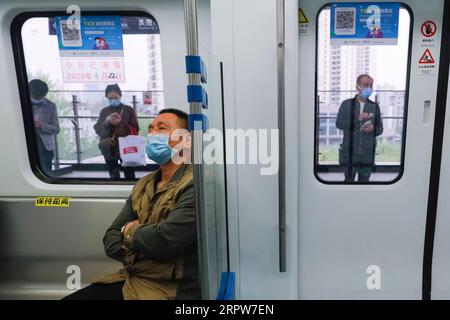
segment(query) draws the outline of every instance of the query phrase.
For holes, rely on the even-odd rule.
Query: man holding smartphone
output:
[[[383,133],[383,126],[379,104],[369,99],[373,91],[373,79],[370,75],[364,74],[357,77],[356,89],[358,93],[354,98],[346,100],[340,106],[336,122],[336,127],[344,132],[343,140],[339,150],[339,165],[344,168],[345,176],[345,182],[354,182],[358,173],[358,182],[369,182],[370,178],[375,162],[376,138]]]

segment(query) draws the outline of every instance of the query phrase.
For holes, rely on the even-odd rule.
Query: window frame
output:
[[[320,143],[319,134],[320,117],[319,116],[320,108],[318,96],[318,88],[319,46],[319,17],[323,10],[330,8],[333,3],[329,2],[319,8],[316,15],[315,42],[315,74],[314,109],[314,140],[313,169],[315,178],[321,183],[327,185],[392,185],[397,183],[403,178],[404,172],[407,129],[409,104],[409,97],[411,77],[412,61],[412,51],[414,31],[414,14],[410,6],[403,2],[395,2],[400,4],[400,9],[406,9],[410,16],[409,35],[405,91],[403,119],[402,143],[401,147],[400,170],[389,170],[390,166],[385,167],[389,169],[382,172],[393,173],[398,172],[398,176],[391,181],[377,181],[361,182],[355,181],[351,182],[339,181],[327,181],[322,179],[319,175],[321,173],[327,173],[326,169],[320,169],[326,167],[339,167],[339,165],[319,165],[319,147]],[[376,166],[374,166],[375,170],[371,171],[376,174]]]
[[[28,86],[28,80],[22,35],[22,28],[25,22],[32,18],[50,18],[58,16],[68,16],[67,12],[63,11],[29,11],[20,13],[14,17],[11,23],[10,33],[15,64],[20,101],[29,161],[32,172],[41,181],[48,184],[92,185],[134,185],[138,179],[132,180],[121,179],[119,180],[113,180],[109,178],[84,178],[72,177],[62,178],[57,176],[53,177],[46,175],[40,166],[38,151],[36,141],[37,136],[35,130],[32,112],[32,108]],[[160,25],[153,15],[146,11],[130,10],[119,10],[103,11],[94,10],[90,11],[83,11],[83,16],[111,16],[118,15],[122,17],[146,17],[152,19],[157,25],[160,31]],[[150,169],[157,170],[159,165],[147,165]]]

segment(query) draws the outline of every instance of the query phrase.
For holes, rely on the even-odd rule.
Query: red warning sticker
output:
[[[434,21],[428,20],[423,23],[421,27],[421,32],[423,36],[429,38],[429,37],[433,37],[436,33],[437,29],[436,23]]]
[[[419,59],[419,64],[434,64],[435,62],[435,61],[429,49],[426,49],[420,60]]]
[[[436,65],[435,60],[430,50],[431,49],[426,49],[422,55],[417,65],[418,71],[418,75],[425,76],[435,76],[436,74]]]

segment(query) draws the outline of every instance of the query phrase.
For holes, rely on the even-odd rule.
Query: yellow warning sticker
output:
[[[38,207],[69,207],[70,205],[70,198],[68,197],[37,197],[35,200],[35,206]]]
[[[309,20],[306,15],[302,9],[303,8],[299,8],[298,13],[299,24],[304,24],[309,23]]]

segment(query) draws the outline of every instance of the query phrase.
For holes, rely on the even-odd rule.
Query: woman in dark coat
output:
[[[121,102],[122,94],[120,87],[116,84],[112,84],[107,86],[105,90],[105,97],[108,99],[109,105],[101,110],[98,121],[94,126],[96,132],[100,139],[99,147],[105,159],[109,174],[111,179],[120,179],[120,158],[118,142],[118,137],[123,137],[131,134],[136,136],[139,131],[139,127],[136,112],[132,107],[125,105]],[[123,167],[125,179],[135,179],[135,172],[133,167]]]

